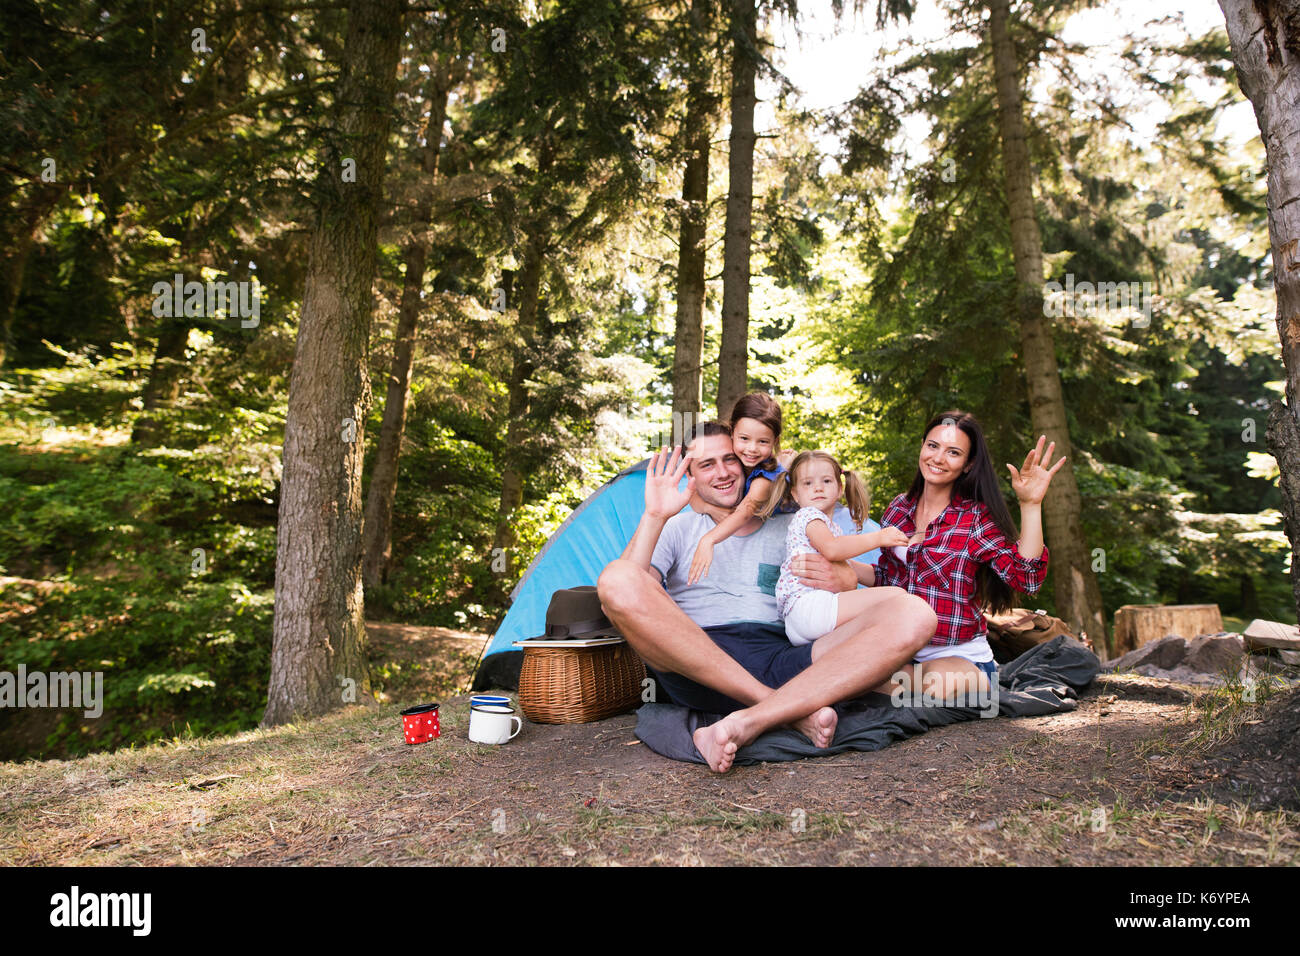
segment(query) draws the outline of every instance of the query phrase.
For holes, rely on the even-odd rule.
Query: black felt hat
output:
[[[560,589],[553,593],[546,614],[546,632],[533,640],[558,640],[607,636],[614,637],[622,636],[605,615],[595,587],[590,585],[572,588]]]

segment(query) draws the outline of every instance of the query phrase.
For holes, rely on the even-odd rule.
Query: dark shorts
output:
[[[811,664],[812,643],[799,646],[791,645],[781,625],[749,622],[702,628],[712,641],[760,682],[775,690]],[[724,714],[743,709],[746,705],[682,675],[657,671],[646,667],[658,687],[656,701],[666,703],[671,702],[693,709],[711,713]]]

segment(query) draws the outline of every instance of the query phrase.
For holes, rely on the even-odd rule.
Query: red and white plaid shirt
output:
[[[985,621],[975,598],[977,566],[987,563],[1011,588],[1032,594],[1042,586],[1048,562],[1047,547],[1038,559],[1025,558],[994,522],[984,504],[955,495],[946,509],[931,523],[921,543],[910,545],[906,563],[890,549],[883,549],[875,570],[876,586],[898,586],[926,600],[936,612],[939,624],[931,645],[952,646],[987,634]],[[880,520],[882,526],[895,526],[910,537],[914,534],[917,503],[900,494],[885,510]]]

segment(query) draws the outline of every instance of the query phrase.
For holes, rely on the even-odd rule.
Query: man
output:
[[[811,644],[794,648],[785,638],[775,600],[776,575],[784,555],[785,519],[754,520],[717,546],[708,576],[692,587],[685,583],[696,545],[703,534],[733,510],[743,497],[744,477],[727,426],[712,421],[693,427],[680,448],[655,454],[647,471],[644,514],[622,557],[606,566],[598,581],[598,592],[607,614],[676,702],[693,708],[727,713],[722,721],[695,731],[694,743],[714,772],[727,772],[738,749],[772,727],[790,723],[819,747],[830,746],[838,718],[831,705],[880,688],[934,636],[937,618],[928,603],[897,588],[875,588],[870,609]],[[834,591],[849,590],[866,581],[868,566],[852,562],[831,563],[815,554],[796,559],[793,569],[808,585]],[[682,476],[689,474],[686,489],[678,489]]]

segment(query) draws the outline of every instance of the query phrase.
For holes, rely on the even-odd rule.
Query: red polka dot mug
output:
[[[401,711],[405,740],[407,744],[416,744],[423,743],[440,736],[439,711],[439,703],[433,703],[414,707]]]

